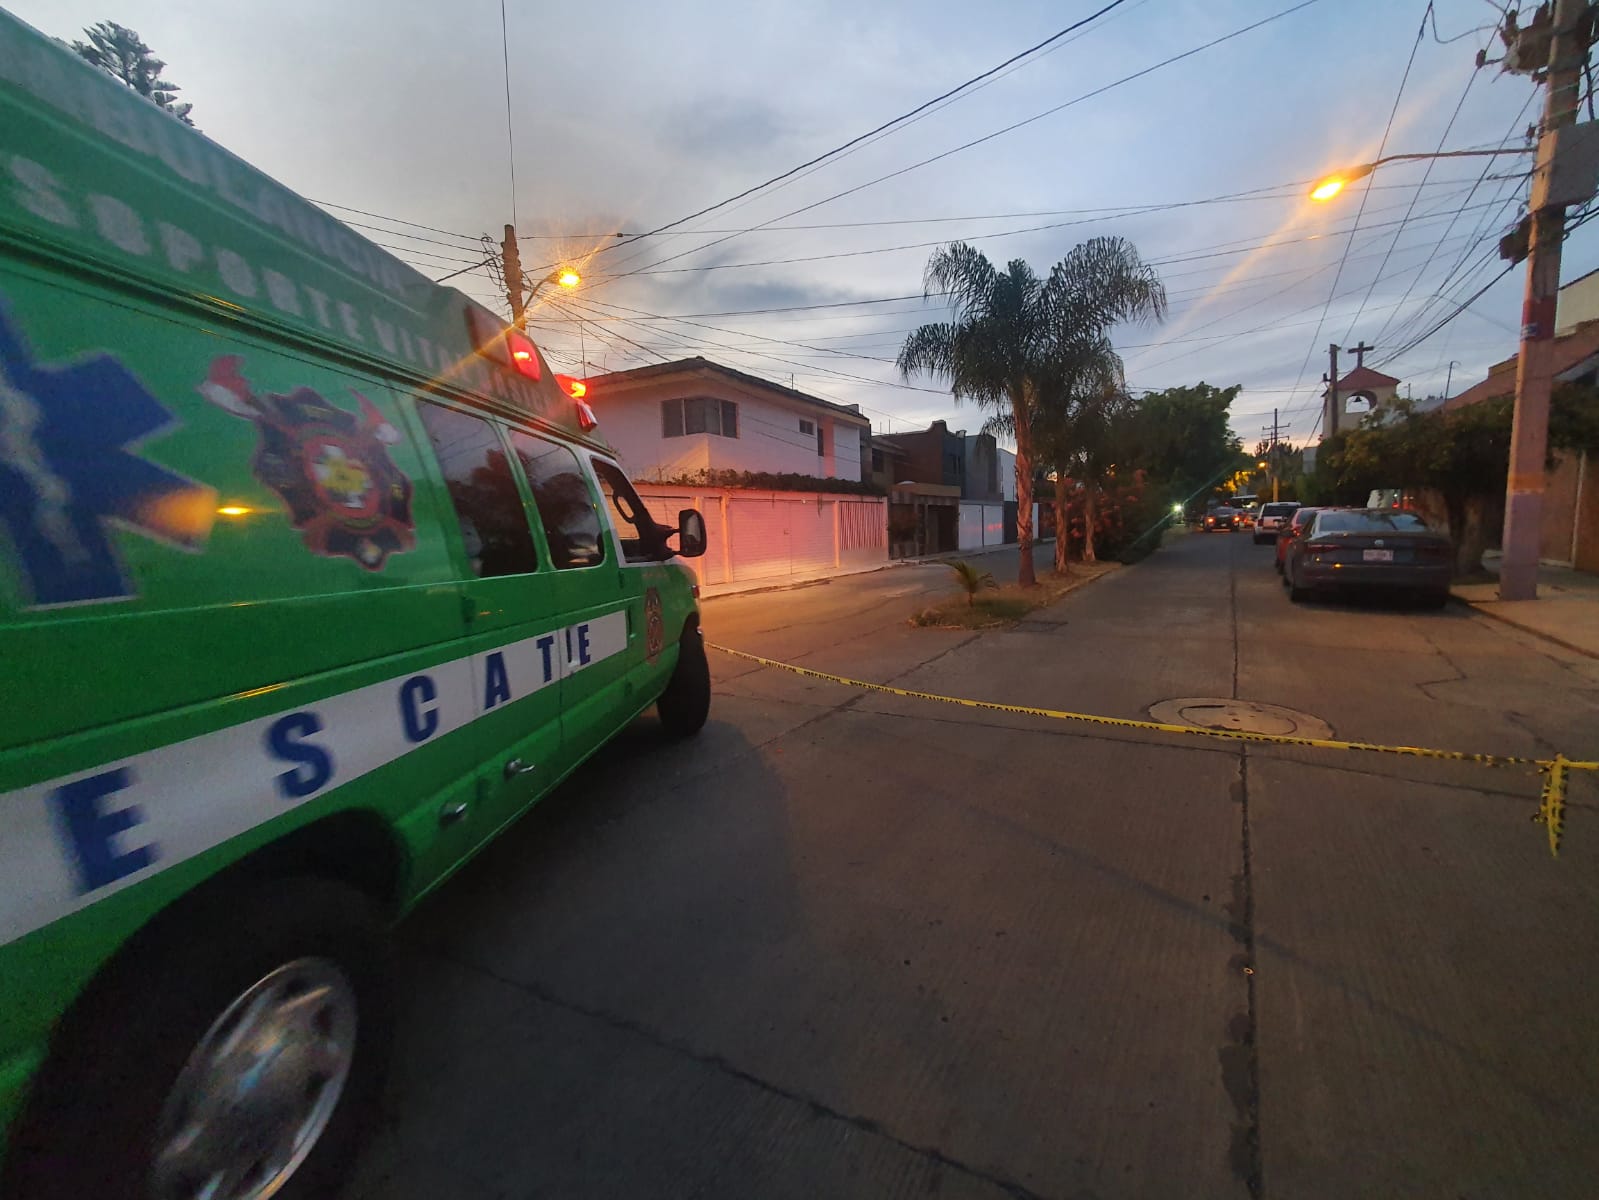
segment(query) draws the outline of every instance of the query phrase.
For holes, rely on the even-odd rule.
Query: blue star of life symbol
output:
[[[23,587],[35,608],[121,599],[135,594],[109,527],[118,525],[191,551],[203,546],[215,511],[215,491],[135,455],[137,444],[175,425],[172,416],[122,363],[103,352],[60,366],[36,366],[25,342],[0,307],[0,551],[8,541],[21,571]]]

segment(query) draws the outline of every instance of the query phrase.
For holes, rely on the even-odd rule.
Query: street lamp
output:
[[[535,296],[541,287],[551,284],[570,290],[575,289],[581,282],[581,277],[577,271],[569,267],[559,267],[534,285],[529,297]]]
[[[1516,148],[1397,154],[1383,157],[1371,162],[1357,165],[1335,172],[1318,180],[1309,194],[1312,200],[1324,202],[1332,199],[1341,193],[1347,185],[1371,174],[1379,167],[1393,162],[1427,160],[1444,158],[1487,157],[1512,154],[1528,154],[1536,152],[1533,147]]]

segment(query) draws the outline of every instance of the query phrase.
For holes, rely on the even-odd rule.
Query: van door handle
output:
[[[533,772],[536,768],[536,764],[530,763],[524,763],[519,759],[513,758],[506,763],[504,769],[504,776],[507,780]]]

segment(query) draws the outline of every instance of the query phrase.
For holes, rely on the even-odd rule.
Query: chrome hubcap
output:
[[[152,1193],[160,1200],[264,1200],[276,1193],[305,1159],[325,1129],[345,1086],[354,1054],[357,1023],[356,995],[345,973],[331,960],[305,957],[276,969],[234,1000],[191,1053],[168,1096],[159,1120],[152,1169]]]

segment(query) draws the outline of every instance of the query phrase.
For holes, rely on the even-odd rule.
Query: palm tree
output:
[[[1036,583],[1032,554],[1033,471],[1037,462],[1033,427],[1044,407],[1056,402],[1052,394],[1064,368],[1121,321],[1162,318],[1166,304],[1164,289],[1153,269],[1142,262],[1131,242],[1104,236],[1078,245],[1041,280],[1024,260],[1012,260],[1002,273],[978,250],[959,241],[934,251],[924,273],[924,296],[948,295],[953,311],[949,322],[924,325],[909,333],[896,361],[903,378],[925,375],[947,379],[957,403],[968,400],[1008,421],[1007,429],[1015,437],[1018,516],[1019,584],[1029,587]]]
[[[1081,480],[1098,451],[1089,449],[1105,440],[1103,396],[1124,391],[1123,363],[1103,333],[1060,348],[1044,375],[1033,431],[1039,463],[1054,475],[1055,573],[1069,574],[1068,554],[1069,550],[1067,512],[1071,489]],[[1002,412],[985,423],[984,432],[1014,436],[1012,418]]]
[[[945,563],[950,567],[957,583],[966,595],[969,608],[974,606],[977,593],[984,589],[996,589],[998,586],[991,572],[984,571],[967,561],[961,560],[950,560]]]
[[[1084,398],[1076,428],[1079,443],[1075,459],[1078,474],[1084,485],[1084,536],[1083,559],[1086,563],[1096,561],[1094,537],[1097,521],[1097,504],[1104,481],[1127,459],[1132,424],[1137,412],[1137,402],[1121,387],[1106,387]]]

